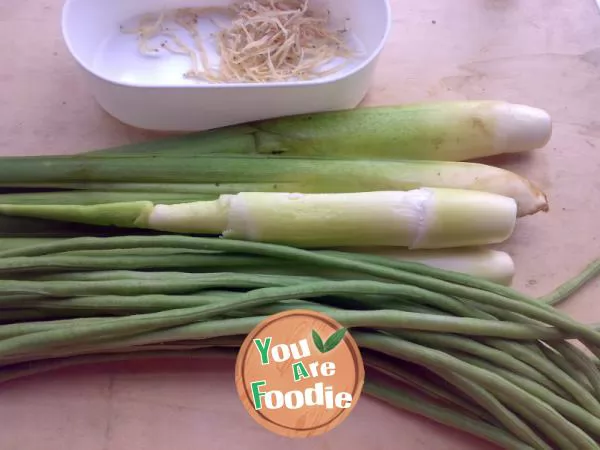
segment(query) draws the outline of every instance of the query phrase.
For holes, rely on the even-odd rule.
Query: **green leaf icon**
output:
[[[322,339],[316,330],[312,329],[312,335],[313,341],[317,349],[322,353],[324,353],[324,345]]]
[[[322,353],[327,353],[331,351],[337,347],[341,343],[347,331],[346,327],[340,329],[335,332],[329,337],[324,344],[322,339],[316,330],[312,329],[312,335],[313,341],[317,349]]]
[[[322,353],[326,353],[336,348],[341,342],[346,334],[347,330],[346,328],[342,328],[332,334],[327,340],[324,345],[324,349]]]

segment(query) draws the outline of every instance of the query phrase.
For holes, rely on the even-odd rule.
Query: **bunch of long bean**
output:
[[[552,307],[600,272],[600,261],[590,266],[581,276],[542,299],[534,299],[509,288],[463,274],[379,256],[362,256],[336,251],[306,251],[283,246],[188,236],[167,235],[56,239],[50,242],[26,242],[0,252],[0,381],[75,364],[153,357],[232,357],[246,334],[266,316],[294,307],[323,311],[350,329],[360,347],[368,370],[365,391],[376,398],[494,442],[505,449],[600,449],[600,332],[593,326],[580,323]],[[138,258],[139,265],[124,270],[117,262]]]

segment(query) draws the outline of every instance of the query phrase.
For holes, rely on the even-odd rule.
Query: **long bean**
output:
[[[147,295],[155,293],[162,294],[175,293],[173,294],[194,293],[205,289],[222,288],[255,288],[283,286],[293,283],[301,283],[308,280],[300,277],[269,275],[252,275],[233,273],[209,273],[207,274],[182,274],[176,275],[146,274],[129,278],[120,278],[96,281],[79,282],[46,280],[40,281],[0,280],[0,293],[45,295],[49,297],[64,297],[92,295]],[[121,274],[110,272],[106,275],[117,277]]]
[[[245,253],[296,260],[328,267],[333,267],[362,272],[388,279],[417,286],[431,291],[470,299],[474,301],[506,308],[562,328],[588,340],[596,346],[600,346],[600,333],[579,323],[554,309],[550,306],[505,287],[481,280],[474,280],[470,277],[410,262],[401,262],[403,270],[379,266],[375,264],[352,260],[278,245],[221,239],[180,236],[128,236],[111,238],[78,238],[14,250],[0,252],[0,257],[17,256],[32,256],[74,250],[113,248],[148,247],[179,247],[238,253]],[[591,348],[595,353],[600,354],[597,349]]]
[[[259,319],[253,321],[241,320],[243,321],[238,321],[238,323],[242,323],[244,326],[240,329],[238,328],[237,333],[243,333],[249,331],[252,327],[253,325],[257,324]],[[232,332],[232,331],[231,327],[228,327],[220,332],[228,334]],[[517,392],[512,392],[511,396],[512,395],[518,395],[520,399],[521,397],[522,391],[521,393]],[[578,433],[572,430],[570,431],[573,433],[575,433],[574,436]],[[563,445],[564,448],[571,448],[568,446],[564,447]],[[181,338],[184,336],[179,336],[177,337]],[[127,345],[131,345],[130,341]],[[158,341],[162,341],[162,339]],[[555,422],[555,426],[557,425]],[[595,447],[591,447],[589,448],[593,448]],[[123,342],[120,343],[123,344]],[[529,402],[526,403],[529,404]],[[548,420],[547,417],[546,420]],[[203,324],[198,324],[201,325]],[[496,382],[498,381],[497,379]],[[577,442],[579,441],[574,441]]]
[[[541,301],[551,305],[557,305],[570,297],[588,283],[600,275],[600,258],[590,264],[580,273],[572,279],[562,284],[550,293],[540,298]]]
[[[430,333],[424,333],[416,334],[411,335],[416,339],[427,340],[427,345],[436,345],[445,347],[452,346],[456,349],[488,359],[492,357],[502,358],[494,362],[501,364],[511,363],[510,370],[514,370],[533,379],[554,391],[558,391],[566,395],[564,383],[571,390],[575,392],[575,398],[583,399],[584,403],[592,404],[591,408],[598,408],[596,400],[585,392],[585,387],[580,386],[573,377],[575,373],[565,372],[538,353],[531,350],[536,348],[526,344],[518,344],[498,339],[491,339],[483,340],[482,345],[470,340],[466,340],[457,336],[442,335],[438,338]],[[484,312],[481,317],[494,317]],[[407,337],[406,332],[402,334]]]
[[[432,317],[407,314],[403,315],[409,323],[408,327],[397,320],[398,316],[393,312],[379,311],[370,314],[335,311],[329,312],[338,320],[349,326],[367,326],[388,327],[397,330],[397,328],[426,330],[437,326],[435,320],[427,323]],[[533,369],[527,370],[530,366],[514,364],[519,360],[510,359],[508,355],[468,340],[459,341],[460,338],[453,336],[442,336],[435,342],[451,346],[454,342],[455,348],[458,341],[462,345],[457,348],[466,352],[465,346],[470,349],[476,348],[475,355],[480,356],[494,356],[504,362],[508,359],[510,363],[506,367],[512,370],[526,371],[527,375],[538,382],[543,382],[544,377]],[[221,301],[220,297],[213,298],[200,296],[182,296],[175,297],[175,301],[184,301],[187,305],[180,306],[188,306],[191,301],[204,304],[210,301]],[[138,300],[132,297],[130,303],[148,303],[157,300],[166,306],[169,302],[169,296],[145,296]],[[78,300],[86,304],[94,304],[94,298],[84,298]],[[428,333],[413,333],[412,336],[421,336],[424,340]],[[469,334],[469,330],[455,330],[451,328],[447,330]],[[129,299],[126,297],[116,297],[117,303]],[[460,328],[462,320],[458,320],[456,326]],[[47,303],[60,305],[60,302],[47,302]],[[445,322],[444,326],[452,325]],[[430,338],[428,343],[433,344]],[[315,308],[312,304],[309,308]],[[422,316],[425,321],[420,320]],[[108,297],[109,302],[112,297]],[[438,327],[435,331],[440,331]]]
[[[570,374],[582,387],[593,393],[593,390],[590,383],[585,374],[580,371],[562,354],[555,349],[549,346],[547,342],[539,341],[538,343],[538,347],[547,359],[553,362],[558,367],[565,372]]]
[[[151,293],[166,294],[171,293],[176,294],[193,293],[203,289],[210,289],[222,287],[230,287],[245,288],[286,285],[290,280],[296,284],[307,279],[302,277],[274,276],[265,275],[259,276],[231,273],[180,275],[178,280],[166,280],[159,274],[144,274],[144,283],[127,279],[119,280],[79,282],[41,281],[12,281],[0,280],[0,292],[15,294],[29,294],[46,295],[50,297],[69,297],[75,295],[143,295]],[[425,302],[431,301],[436,304],[454,305],[454,312],[462,315],[469,314],[468,308],[460,305],[456,300],[412,286],[370,281],[324,281],[322,282],[304,283],[295,290],[290,286],[290,293],[287,299],[317,297],[327,294],[334,295],[353,296],[357,294],[374,295],[382,294],[403,296],[402,298]],[[550,337],[554,333],[547,327],[530,325],[518,326],[514,330],[535,330],[535,337]],[[526,335],[513,334],[509,332],[505,335],[518,339],[531,338],[532,334]],[[491,327],[501,327],[504,323],[487,321],[485,325]],[[474,319],[472,330],[484,324]]]
[[[0,260],[0,274],[7,274],[48,270],[58,271],[67,269],[86,270],[103,270],[110,267],[116,270],[161,269],[179,269],[188,267],[197,268],[210,268],[214,270],[230,268],[250,268],[268,264],[275,266],[277,261],[267,258],[197,254],[172,254],[167,257],[163,256],[121,255],[117,257],[111,256],[91,256],[73,255],[67,253],[54,256],[26,257],[17,257]]]
[[[591,414],[579,406],[572,403],[560,397],[538,384],[532,381],[504,369],[495,367],[484,361],[469,356],[455,355],[463,360],[468,362],[474,366],[483,368],[494,372],[545,402],[554,408],[566,417],[586,430],[591,432],[596,438],[600,438],[600,418]]]
[[[371,255],[351,255],[345,252],[300,250],[277,245],[220,239],[170,235],[70,239],[0,251],[0,273],[11,279],[0,280],[0,310],[18,321],[31,311],[44,317],[75,318],[0,325],[0,377],[20,376],[26,370],[61,361],[92,361],[95,354],[103,357],[160,354],[196,355],[197,349],[214,346],[239,345],[239,340],[268,315],[295,307],[323,311],[350,329],[363,352],[366,366],[414,388],[420,397],[366,382],[365,392],[386,393],[388,401],[511,448],[558,449],[600,449],[600,372],[595,361],[565,339],[577,339],[600,357],[600,332],[565,315],[544,302],[496,284],[421,264]],[[569,296],[600,271],[591,265],[586,274],[568,282],[554,298]],[[407,371],[401,360],[426,370],[434,384]],[[233,273],[212,273],[220,267],[231,269]],[[266,274],[269,267],[276,267],[276,273]],[[106,317],[82,317],[98,314]],[[340,277],[337,281],[323,278]]]
[[[47,295],[54,297],[69,297],[75,295],[143,295],[149,293],[192,293],[202,289],[209,289],[223,287],[249,287],[278,286],[283,285],[281,276],[251,276],[236,274],[224,273],[220,274],[198,274],[173,281],[146,279],[143,284],[130,280],[102,281],[96,282],[10,281],[0,280],[0,292],[10,293]],[[268,298],[271,289],[282,289],[279,295],[275,294],[276,300],[263,300],[267,303],[284,300],[317,297],[328,294],[333,295],[377,294],[395,295],[422,300],[427,297],[443,298],[443,296],[412,286],[371,281],[324,281],[289,286],[285,288],[265,287],[264,290],[257,289],[245,294],[258,297],[262,292]],[[542,310],[538,314],[547,319],[549,324],[571,331],[573,327],[564,324],[563,320],[556,319]],[[538,337],[551,338],[554,334],[551,328],[529,325],[519,329],[535,329]],[[589,330],[577,323],[575,335],[583,333],[578,329]],[[284,279],[303,280],[295,277],[284,277]],[[254,302],[261,305],[261,300],[257,298]],[[500,322],[491,322],[501,326]],[[480,324],[474,319],[474,324]]]
[[[75,238],[3,251],[0,256],[4,258],[18,256],[38,256],[71,251],[124,249],[133,248],[181,248],[208,251],[216,251],[265,256],[280,259],[304,262],[327,267],[341,268],[354,272],[361,272],[402,281],[423,283],[423,287],[470,287],[524,301],[531,301],[528,297],[512,289],[488,281],[458,273],[435,268],[420,263],[408,261],[393,261],[377,255],[361,255],[357,258],[345,252],[323,251],[311,251],[273,244],[210,238],[170,235],[160,235],[156,236],[129,236],[100,238],[90,237]]]
[[[96,342],[79,342],[51,349],[42,349],[39,353],[31,352],[22,358],[12,358],[10,364],[49,358],[75,357],[84,354],[110,352],[118,350],[125,350],[131,348],[184,341],[201,341],[238,335],[246,335],[263,320],[269,316],[248,316],[237,318],[223,318],[219,320],[194,323],[182,326],[163,329],[116,339],[111,336]]]
[[[534,448],[547,448],[545,447],[537,446]]]
[[[473,419],[452,409],[437,405],[421,397],[417,397],[408,391],[399,390],[399,386],[368,379],[365,383],[364,392],[369,395],[395,407],[416,413],[442,424],[464,431],[510,450],[531,450],[532,448],[504,431],[479,419]],[[178,359],[182,358],[223,359],[232,360],[236,354],[235,350],[217,349],[204,349],[200,351],[159,351],[128,353],[98,354],[31,363],[9,369],[3,369],[0,373],[0,382],[25,376],[80,365],[105,363],[107,362],[173,358]]]
[[[458,410],[462,413],[481,419],[489,423],[497,425],[498,423],[491,415],[478,405],[460,396],[460,391],[455,389],[450,383],[446,383],[443,379],[430,372],[432,376],[436,377],[435,383],[430,381],[420,373],[415,373],[414,369],[420,369],[416,366],[410,366],[406,367],[408,363],[402,363],[369,350],[365,350],[361,352],[363,361],[367,367],[373,369],[422,393],[434,400],[438,401]]]
[[[318,309],[333,315],[347,325],[352,325],[356,319],[362,317],[365,322],[360,326],[375,326],[392,329],[407,329],[430,330],[433,326],[436,331],[448,330],[454,333],[474,336],[483,333],[487,336],[509,336],[513,339],[535,339],[544,337],[554,333],[549,327],[540,332],[539,328],[525,325],[514,325],[507,322],[474,319],[470,320],[460,317],[451,316],[441,317],[437,314],[427,313],[411,313],[411,311],[395,311],[377,310],[353,312],[336,310],[324,305],[303,301],[283,301],[277,304],[259,309],[259,314],[272,314],[294,308]],[[222,293],[208,291],[202,294],[184,295],[101,296],[67,298],[58,300],[54,299],[35,298],[24,301],[18,297],[14,302],[7,302],[2,306],[32,308],[42,311],[101,311],[107,314],[132,314],[146,313],[193,307],[228,300]],[[455,342],[460,343],[461,349],[470,348],[478,355],[494,356],[513,370],[521,371],[541,382],[546,379],[535,370],[506,354],[468,339],[462,339],[457,336],[440,335],[439,341],[449,345]],[[407,326],[404,321],[409,321]]]
[[[75,318],[67,320],[63,319],[49,320],[29,322],[0,325],[0,340],[15,337],[26,334],[63,328],[76,324],[96,323],[100,323],[106,320],[106,318],[84,318]]]
[[[440,308],[459,316],[479,318],[493,316],[479,312],[473,307],[454,298],[433,292],[429,292],[413,286],[397,285],[402,287],[402,292],[398,291],[387,297],[373,294],[357,296],[349,293],[339,293],[335,295],[342,299],[342,303],[347,307],[352,304],[361,305],[363,309],[372,309],[374,304],[378,307],[397,308],[399,300],[404,308],[406,301],[415,301]],[[181,294],[181,285],[175,284],[176,279],[185,281],[183,288],[187,292],[190,288],[190,281],[204,279],[210,279],[215,276],[227,277],[227,273],[214,273],[204,274],[173,272],[148,272],[112,270],[110,271],[81,272],[74,272],[37,276],[32,281],[63,281],[67,282],[82,281],[117,281],[121,280],[138,281],[144,281],[148,280],[155,282],[162,280],[169,283],[163,285],[164,291],[174,291]],[[249,280],[253,283],[259,280],[266,280],[265,286],[280,286],[296,284],[300,282],[323,282],[322,278],[312,277],[304,275],[269,275],[259,274],[253,275],[236,273],[231,273],[236,279]],[[116,284],[100,284],[99,288],[112,290],[112,292],[103,292],[109,295],[114,294],[129,295],[144,295],[143,292],[128,291],[132,285],[131,281],[127,286]],[[97,285],[85,284],[76,290],[71,283],[67,291],[74,295],[94,295],[93,288]],[[148,286],[144,287],[136,285],[138,290],[153,291]],[[321,296],[322,301],[333,301]],[[56,287],[56,285],[43,284],[47,286]],[[0,292],[2,289],[2,283],[0,279]],[[87,294],[81,293],[82,288]],[[235,286],[239,289],[244,286]],[[166,294],[170,292],[160,291]],[[62,289],[63,295],[66,290]]]
[[[600,404],[594,396],[573,378],[549,360],[527,350],[527,348],[521,346],[508,344],[502,341],[488,339],[487,342],[493,342],[495,346],[501,350],[508,350],[509,346],[511,352],[522,360],[538,370],[552,380],[558,385],[564,388],[580,405],[593,414],[600,418]]]
[[[406,392],[399,392],[389,384],[377,383],[377,384],[367,380],[364,385],[364,391],[370,395],[390,405],[413,412],[432,419],[439,423],[453,427],[467,432],[490,442],[495,443],[508,450],[530,450],[534,448],[499,428],[488,424],[479,420],[472,419],[453,410],[423,401],[423,399],[412,395]]]
[[[322,278],[302,275],[282,274],[248,274],[244,272],[237,271],[196,273],[192,273],[177,271],[152,271],[122,270],[117,269],[113,270],[108,270],[76,272],[69,272],[53,274],[47,274],[36,276],[26,281],[100,281],[133,280],[143,281],[154,280],[171,280],[175,281],[180,280],[198,280],[218,278],[237,277],[240,279],[250,279],[263,280],[269,285],[287,285],[308,282],[315,282],[322,281]],[[3,281],[4,280],[0,280],[0,287]]]
[[[188,280],[214,276],[216,273],[202,274],[179,272],[146,272],[126,270],[104,270],[91,272],[71,272],[37,276],[29,281],[105,281],[128,280],[176,280],[181,279]],[[404,286],[405,290],[402,295],[425,304],[437,307],[461,316],[481,318],[494,316],[480,312],[466,303],[445,295],[420,289],[413,286]],[[322,277],[313,277],[305,275],[293,275],[255,274],[251,279],[259,279],[276,280],[279,285],[286,285],[293,284],[299,281],[325,281]],[[358,297],[345,293],[343,297],[357,301],[366,307],[370,306],[371,301],[377,300],[377,304],[392,307],[400,300],[397,292],[385,299],[380,296],[375,297],[362,295]],[[235,272],[237,276],[242,276],[239,272]],[[86,285],[86,290],[90,288],[91,285]]]
[[[596,396],[600,398],[600,370],[585,353],[574,345],[566,341],[558,341],[556,342],[552,342],[552,346],[561,353],[563,357],[585,376],[591,385]]]
[[[550,389],[558,390],[563,394],[567,395],[564,391],[565,386],[571,390],[575,397],[580,399],[583,404],[588,404],[589,408],[598,411],[597,400],[592,397],[569,376],[576,375],[576,372],[563,372],[550,361],[542,359],[542,355],[530,350],[535,348],[528,345],[522,345],[497,339],[483,341],[493,347],[478,347],[476,354],[481,355],[501,357],[499,355],[513,358],[511,369],[516,370],[514,363],[522,361],[531,365],[519,364],[520,371],[526,371],[531,378],[546,385]],[[453,343],[460,346],[463,351],[467,349],[472,352],[478,344],[456,336],[444,335],[435,342],[444,345],[449,345]],[[418,333],[422,337],[429,335],[431,337],[432,333]],[[493,346],[498,347],[502,352],[494,351]],[[555,380],[549,386],[547,380]],[[424,328],[419,331],[428,331]],[[432,344],[431,339],[427,344]],[[405,337],[408,332],[404,331]],[[412,332],[413,337],[417,334]],[[566,343],[561,345],[570,345]]]
[[[373,369],[390,377],[400,381],[431,399],[446,402],[459,412],[484,420],[489,423],[496,424],[493,418],[484,410],[460,398],[453,389],[452,385],[448,384],[440,386],[429,382],[422,377],[416,376],[409,370],[396,362],[388,361],[372,352],[367,351],[362,354],[366,367]],[[176,342],[169,344],[148,345],[108,350],[106,355],[113,353],[141,353],[173,351],[185,351],[205,349],[231,347],[240,347],[245,336],[241,335],[222,338],[212,338],[195,341]],[[438,378],[437,382],[444,381]]]
[[[548,450],[552,450],[534,431],[531,427],[526,424],[522,419],[515,414],[493,395],[488,391],[479,385],[462,376],[454,374],[450,371],[436,369],[436,373],[463,391],[468,396],[496,417],[495,418],[515,436],[537,449]]]
[[[534,381],[561,395],[568,395],[564,389],[538,370],[536,366],[529,365],[516,358],[509,353],[501,351],[482,342],[464,337],[422,330],[416,331],[398,330],[394,330],[393,334],[420,344],[446,351],[450,350],[472,355],[485,360],[498,367],[504,368]]]
[[[321,276],[325,275],[329,278],[355,279],[357,275],[370,279],[379,279],[376,277],[342,271],[329,270],[325,272],[321,269],[312,265],[300,265],[294,262],[265,256],[234,254],[219,252],[210,252],[196,249],[160,247],[156,248],[140,248],[100,250],[76,250],[49,255],[45,255],[34,257],[22,257],[6,258],[0,262],[0,273],[14,273],[35,271],[44,268],[57,270],[73,268],[81,270],[102,270],[107,267],[124,270],[136,270],[145,269],[155,271],[161,269],[177,269],[183,272],[196,272],[228,268],[251,273],[280,273],[307,274]]]
[[[246,327],[244,328],[248,329],[248,325],[246,325]],[[249,326],[252,327],[253,324],[250,324]],[[259,322],[254,322],[257,323]]]
[[[463,414],[482,419],[489,423],[496,424],[494,419],[482,409],[462,399],[454,392],[450,383],[440,386],[429,382],[421,377],[416,376],[395,362],[386,361],[383,357],[367,350],[363,354],[363,360],[368,368],[384,374],[392,378],[400,381],[424,395],[433,400],[440,400],[447,403],[454,409]],[[130,353],[135,354],[139,352],[145,353],[159,351],[186,351],[203,349],[217,346],[221,348],[227,346],[239,347],[245,336],[223,338],[211,338],[194,341],[175,342],[171,344],[146,345],[133,347],[104,350],[104,355],[123,353]],[[12,365],[6,370],[10,374]],[[65,360],[61,358],[53,361]],[[36,366],[40,362],[32,364]],[[444,380],[438,379],[438,382]]]
[[[463,362],[459,359],[442,352],[389,336],[377,335],[371,333],[355,332],[353,335],[358,344],[364,347],[377,350],[393,356],[430,367],[445,370],[451,370],[481,384],[495,394],[501,401],[509,403],[515,411],[528,420],[553,441],[557,448],[571,450],[600,448],[585,432],[575,425],[567,421],[551,407],[546,403],[493,372],[479,368]]]
[[[238,299],[227,299],[218,303],[209,303],[198,307],[165,311],[159,313],[141,314],[135,316],[112,318],[101,321],[84,321],[80,320],[65,327],[60,324],[49,329],[43,329],[45,325],[41,324],[43,330],[9,337],[4,336],[5,340],[0,342],[0,361],[12,361],[11,354],[22,355],[26,350],[34,352],[44,349],[51,349],[74,340],[83,343],[108,336],[112,339],[129,336],[139,333],[174,327],[209,318],[215,313],[224,313],[236,306],[240,307],[249,301],[244,299],[251,298],[253,293],[241,294]],[[331,308],[330,315],[348,328],[361,328],[365,327],[399,329],[412,329],[462,333],[472,335],[501,335],[522,333],[531,339],[531,330],[519,328],[511,329],[512,324],[488,321],[479,321],[472,319],[454,318],[390,310],[360,311],[336,310]],[[262,303],[264,299],[255,296],[255,303]],[[6,332],[0,326],[0,337]],[[287,300],[286,290],[280,290]],[[22,328],[13,327],[18,332],[22,333]]]
[[[441,280],[505,295],[512,298],[528,300],[527,297],[512,289],[484,280],[458,273],[435,268],[415,262],[393,260],[377,255],[350,255],[346,252],[326,251],[310,251],[272,244],[175,235],[159,235],[157,236],[122,236],[101,238],[87,237],[74,238],[56,242],[44,243],[0,252],[0,257],[25,256],[35,256],[72,251],[139,248],[179,248],[209,251],[218,251],[274,257],[279,259],[304,260],[310,264],[329,265],[342,262],[350,263],[347,268],[353,271],[361,271],[366,268],[382,266],[389,268],[397,269],[401,272],[415,273],[437,278]]]
[[[450,271],[432,268],[416,262],[400,261],[378,255],[360,254],[352,254],[352,258],[364,262],[376,264],[391,268],[420,273],[444,280],[502,294],[515,299],[526,299],[523,295],[507,287],[500,286],[494,283]],[[76,247],[83,242],[91,238],[80,238],[62,239],[58,242],[66,245],[67,251],[80,256],[93,256],[106,253],[107,248],[111,255],[119,256],[126,254],[133,255],[138,254],[146,256],[169,253],[176,254],[183,252],[206,252],[206,250],[190,248],[184,244],[172,247],[164,246],[158,241],[154,247],[143,249],[148,246],[147,241],[144,242],[144,247],[138,248],[133,252],[128,252],[130,247],[124,249],[122,244],[114,241],[119,237],[93,238],[104,240],[99,250],[88,251]],[[539,299],[554,305],[569,297],[587,283],[600,274],[600,259],[592,263],[583,271],[572,279],[564,283],[551,293]],[[14,254],[29,255],[53,253],[53,247],[47,239],[27,239],[10,249],[3,256]],[[346,252],[327,250],[323,251],[315,251],[316,253],[344,258],[349,256]],[[191,240],[203,239],[184,236],[179,238]],[[156,236],[157,240],[167,237],[172,239],[172,236]],[[218,248],[215,252],[223,251]]]
[[[34,295],[21,295],[17,294],[15,295],[3,295],[0,304],[0,314],[2,313],[2,309],[9,308],[7,309],[24,306],[36,301],[44,300],[46,296]]]
[[[12,300],[3,299],[0,310],[0,317],[3,313],[3,307],[12,308],[19,307],[40,310],[70,310],[91,311],[95,310],[110,313],[136,313],[153,312],[198,306],[208,303],[213,303],[225,300],[225,296],[213,295],[209,290],[205,293],[189,295],[161,295],[157,294],[137,296],[88,296],[57,299],[49,299],[43,296],[23,298],[17,297]]]

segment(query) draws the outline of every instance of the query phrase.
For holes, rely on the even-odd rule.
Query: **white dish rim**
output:
[[[74,50],[71,39],[68,32],[67,21],[71,6],[74,0],[66,0],[63,6],[61,18],[61,29],[64,42],[71,55],[81,67],[94,76],[106,82],[116,86],[149,89],[259,89],[282,88],[293,88],[317,86],[334,83],[348,78],[363,70],[379,56],[387,42],[391,31],[392,21],[391,7],[390,0],[382,0],[385,10],[385,15],[386,19],[385,28],[379,43],[369,56],[363,59],[360,63],[355,65],[350,71],[323,79],[300,81],[278,82],[244,83],[239,82],[233,83],[224,83],[189,85],[165,85],[155,84],[144,85],[114,80],[102,75],[93,70],[89,65],[82,60]]]

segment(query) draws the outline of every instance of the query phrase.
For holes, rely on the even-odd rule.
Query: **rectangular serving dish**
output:
[[[144,14],[157,13],[164,9],[217,6],[229,6],[229,0],[97,0],[67,0],[64,6],[62,24],[63,37],[69,50],[86,74],[92,93],[103,109],[120,121],[138,128],[162,131],[198,131],[280,116],[354,108],[361,102],[368,92],[379,56],[389,34],[391,23],[389,0],[326,0],[333,22],[346,21],[359,52],[341,71],[315,80],[259,83],[212,83],[186,79],[182,75],[187,64],[185,58],[172,54],[148,56],[139,53],[135,35],[123,33],[119,27]]]

